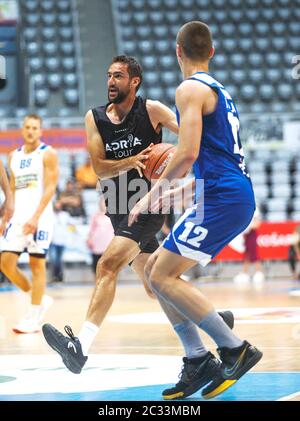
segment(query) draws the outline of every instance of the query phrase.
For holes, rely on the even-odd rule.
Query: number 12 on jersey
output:
[[[178,237],[178,239],[191,245],[197,248],[199,248],[201,244],[201,240],[202,242],[206,237],[209,231],[205,228],[200,226],[196,226],[191,222],[186,222],[184,231]]]

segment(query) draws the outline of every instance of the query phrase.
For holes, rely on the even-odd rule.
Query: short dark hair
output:
[[[37,120],[39,121],[41,126],[42,126],[42,119],[39,115],[35,114],[27,114],[24,118],[24,123],[26,119],[32,119]]]
[[[187,58],[193,61],[203,61],[208,60],[211,50],[213,46],[212,36],[209,27],[205,23],[198,21],[192,21],[183,25],[180,29],[177,35],[177,44],[181,47],[184,54]]]
[[[120,56],[115,56],[112,60],[112,64],[115,63],[122,63],[127,65],[127,68],[130,79],[134,77],[139,77],[141,82],[137,85],[136,89],[136,93],[137,92],[143,80],[143,71],[141,66],[137,60],[133,57],[128,56],[124,55],[118,55]]]

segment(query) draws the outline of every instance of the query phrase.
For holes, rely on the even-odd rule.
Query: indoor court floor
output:
[[[115,301],[91,349],[91,354],[81,374],[72,374],[64,366],[59,356],[48,347],[41,333],[22,335],[13,334],[11,328],[27,310],[27,296],[8,285],[0,287],[0,401],[28,400],[75,401],[159,401],[163,390],[170,385],[177,383],[182,363],[182,348],[156,301],[149,299],[140,284],[122,284],[118,287]],[[269,282],[259,291],[249,287],[240,291],[230,282],[207,282],[198,284],[218,309],[232,309],[236,319],[235,330],[238,335],[256,345],[265,354],[259,364],[232,387],[215,399],[219,401],[262,401],[289,400],[300,401],[300,296],[297,292],[297,285],[289,281]],[[71,325],[76,335],[84,319],[93,285],[75,286],[61,284],[49,286],[48,292],[54,299],[54,303],[46,316],[46,320],[62,331],[65,324]],[[215,347],[209,338],[203,333],[205,344],[214,351]],[[197,392],[187,401],[202,401],[201,392]]]

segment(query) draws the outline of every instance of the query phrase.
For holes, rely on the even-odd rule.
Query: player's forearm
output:
[[[182,178],[189,170],[193,162],[191,160],[188,155],[187,158],[183,155],[178,154],[178,149],[169,164],[167,166],[159,180],[154,185],[149,193],[150,194],[149,201],[150,203],[154,203],[158,198],[163,196],[169,188],[169,183],[164,182],[167,180],[171,182],[177,179]],[[179,187],[177,193],[180,197],[184,188],[184,187]]]
[[[38,207],[35,212],[33,216],[34,218],[39,219],[41,215],[51,200],[55,193],[56,189],[56,184],[55,186],[49,185],[51,186],[46,187],[44,191],[44,193],[42,197]]]
[[[4,193],[5,197],[5,199],[1,209],[2,216],[3,220],[3,224],[4,224],[12,217],[14,209],[14,195],[12,190],[11,190],[9,181],[4,167],[1,161],[0,170],[0,185]]]
[[[11,194],[11,193],[8,181],[7,180],[3,180],[1,176],[1,179],[0,186],[5,196],[6,197]]]
[[[167,166],[161,177],[161,179],[166,179],[170,181],[175,179],[179,179],[184,177],[188,172],[193,164],[195,160],[193,157],[185,156],[180,153],[179,154],[177,150],[173,156],[172,160],[170,162]]]
[[[93,166],[94,170],[99,178],[102,179],[110,178],[118,176],[121,172],[125,172],[133,168],[133,162],[132,157],[131,157],[120,160],[97,160],[97,161],[93,163]]]
[[[14,186],[13,189],[10,183],[9,188],[10,196],[7,196],[11,198],[11,205],[14,210],[15,204],[15,190]]]
[[[0,184],[1,188],[3,191],[6,197],[11,193],[8,179],[5,169],[1,161],[0,163]]]

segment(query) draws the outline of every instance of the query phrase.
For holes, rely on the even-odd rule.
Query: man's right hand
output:
[[[9,221],[13,215],[14,211],[14,202],[13,197],[10,193],[6,198],[5,202],[4,203],[0,209],[1,220],[0,221],[0,237],[4,232],[8,221]]]
[[[5,230],[6,226],[6,220],[5,222],[2,218],[2,220],[0,220],[0,237],[2,236]]]
[[[153,144],[152,142],[149,146],[138,154],[130,158],[131,160],[131,164],[133,169],[134,167],[138,172],[141,178],[142,176],[143,178],[143,172],[142,170],[146,168],[146,165],[144,163],[149,157],[148,155],[152,148]]]
[[[4,206],[4,214],[7,221],[8,221],[12,218],[14,211],[14,199],[12,194],[11,193],[7,195]]]

